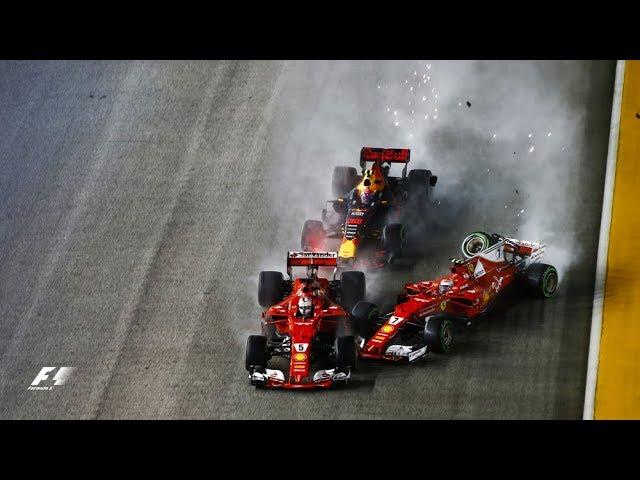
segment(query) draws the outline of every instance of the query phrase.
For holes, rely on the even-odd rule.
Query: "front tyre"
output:
[[[470,258],[479,253],[487,249],[491,244],[491,238],[486,232],[478,231],[479,232],[474,232],[466,237],[463,241],[461,245],[461,249],[462,253],[465,258]]]
[[[341,336],[336,338],[334,344],[336,364],[337,370],[344,372],[357,368],[357,352],[355,340],[354,336],[348,335],[350,336]]]
[[[367,340],[372,333],[375,325],[377,325],[377,320],[379,316],[379,310],[378,306],[370,302],[360,301],[353,308],[351,312],[351,316],[356,333]]]
[[[250,372],[257,368],[262,369],[266,369],[268,359],[267,346],[267,338],[261,335],[250,335],[247,340],[245,359],[245,369]]]
[[[541,263],[533,263],[524,271],[524,280],[529,293],[533,296],[543,298],[548,298],[554,295],[557,289],[559,283],[557,270],[553,266]]]
[[[450,349],[453,341],[454,327],[450,319],[443,315],[435,315],[437,316],[428,317],[426,321],[423,336],[423,340],[429,351],[442,354],[448,352]]]

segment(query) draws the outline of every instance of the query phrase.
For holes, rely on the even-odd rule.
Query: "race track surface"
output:
[[[453,93],[444,81],[437,122],[410,132],[391,122],[398,94],[390,85],[427,72],[426,62],[217,62],[3,62],[0,68],[0,419],[220,418],[224,419],[581,418],[582,413],[593,287],[615,62],[480,63],[447,73],[460,84]],[[356,165],[361,146],[411,146],[412,165],[430,167],[440,178],[430,215],[429,233],[421,237],[418,262],[404,270],[368,274],[369,297],[384,303],[397,294],[405,282],[443,273],[464,235],[479,228],[558,246],[550,255],[562,272],[558,296],[548,301],[523,299],[500,308],[491,319],[459,338],[451,355],[433,356],[412,366],[365,364],[347,389],[312,393],[259,391],[249,386],[243,363],[245,336],[258,332],[257,275],[263,269],[284,269],[285,250],[297,248],[303,220],[318,217],[329,190],[332,165]],[[67,383],[45,392],[27,389],[44,366],[75,367]],[[528,121],[540,139],[531,152],[527,137]],[[451,67],[433,64],[433,76]],[[403,99],[407,125],[411,108]]]

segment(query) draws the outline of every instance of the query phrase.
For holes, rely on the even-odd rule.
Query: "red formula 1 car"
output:
[[[431,352],[444,353],[449,350],[453,340],[454,324],[468,326],[490,310],[495,301],[508,286],[518,285],[536,296],[549,297],[555,293],[558,283],[558,275],[555,267],[538,262],[544,250],[543,244],[513,239],[494,234],[490,236],[483,232],[475,232],[464,239],[461,250],[466,260],[452,259],[451,273],[435,280],[406,284],[404,293],[399,296],[393,312],[379,317],[376,305],[366,302],[359,302],[352,311],[353,321],[361,336],[359,353],[362,358],[380,359],[411,362]]]
[[[265,310],[262,315],[262,335],[250,335],[247,341],[245,364],[252,385],[290,389],[307,389],[348,383],[357,361],[357,350],[348,312],[365,294],[365,275],[358,271],[343,271],[339,280],[335,280],[337,257],[336,252],[288,252],[287,260],[288,281],[280,272],[262,271],[259,278],[259,303]],[[277,356],[289,358],[288,372],[268,367],[269,359]],[[318,267],[333,267],[334,276],[332,280],[318,277]],[[293,279],[291,267],[307,267],[307,277]],[[312,374],[313,365],[319,365],[320,369]]]
[[[333,174],[332,185],[334,194],[339,198],[327,202],[334,207],[330,215],[325,208],[322,213],[322,221],[308,220],[304,224],[301,240],[301,249],[308,251],[327,250],[327,239],[340,240],[338,258],[341,263],[376,268],[392,262],[401,256],[405,240],[404,223],[415,223],[415,219],[407,221],[407,212],[411,211],[421,218],[430,196],[431,188],[437,183],[437,177],[431,174],[430,170],[413,169],[407,174],[407,168],[410,158],[410,149],[389,149],[362,147],[360,159],[361,176],[354,167],[336,167]],[[389,176],[391,164],[401,164],[403,168],[400,177]]]

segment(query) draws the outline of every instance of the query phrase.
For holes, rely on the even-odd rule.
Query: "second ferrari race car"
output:
[[[336,239],[340,241],[338,256],[340,263],[364,265],[368,267],[381,267],[402,256],[405,240],[405,229],[403,222],[409,210],[421,218],[429,200],[431,190],[436,184],[437,178],[430,170],[416,169],[407,172],[410,155],[410,149],[388,149],[363,147],[360,156],[361,176],[354,167],[336,167],[333,172],[332,187],[337,199],[328,202],[334,209],[330,214],[326,208],[322,211],[322,221],[306,220],[301,237],[301,249],[308,251],[321,251],[327,249],[327,239]],[[388,174],[393,163],[403,165],[401,176],[397,178]],[[415,223],[415,218],[409,222]]]
[[[475,232],[465,238],[462,244],[464,260],[452,259],[451,273],[435,280],[406,284],[404,293],[399,294],[394,311],[380,317],[376,305],[362,301],[355,306],[352,313],[355,328],[360,334],[360,357],[411,362],[431,352],[446,353],[452,345],[455,326],[469,326],[488,312],[500,295],[511,285],[518,285],[533,295],[546,298],[554,294],[558,285],[558,274],[555,267],[539,262],[546,245],[482,232]]]
[[[259,274],[259,303],[265,310],[262,315],[262,335],[250,335],[247,341],[245,364],[252,385],[290,389],[307,389],[348,383],[357,361],[357,350],[348,312],[365,296],[365,278],[363,273],[358,271],[343,271],[339,280],[335,279],[338,254],[334,252],[287,252],[287,281],[281,272],[265,271]],[[269,367],[268,363],[271,358],[277,356],[289,358],[288,372]],[[319,267],[333,267],[334,278],[330,280],[317,275]],[[292,267],[307,267],[307,277],[293,279]],[[321,368],[312,375],[312,366],[319,364]]]

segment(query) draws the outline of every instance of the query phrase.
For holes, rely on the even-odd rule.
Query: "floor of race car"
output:
[[[0,418],[580,418],[582,413],[594,276],[615,62],[484,63],[474,66],[433,64],[433,82],[448,69],[460,91],[425,119],[424,130],[412,130],[407,102],[414,98],[403,81],[427,75],[425,62],[396,63],[294,62],[2,62],[0,72],[0,279]],[[516,236],[527,233],[554,244],[561,281],[556,299],[529,300],[513,305],[456,342],[451,355],[434,356],[413,365],[363,364],[347,388],[317,393],[260,391],[250,387],[243,362],[246,336],[258,332],[257,275],[264,268],[284,271],[286,249],[297,249],[304,219],[319,218],[324,200],[330,198],[331,168],[339,164],[356,166],[361,146],[412,147],[412,166],[432,169],[439,178],[428,230],[420,236],[418,261],[404,270],[386,270],[366,276],[371,299],[388,303],[406,283],[444,272],[465,235],[478,228]],[[48,390],[28,390],[43,367],[74,367],[67,381]],[[400,110],[395,127],[393,109]]]

